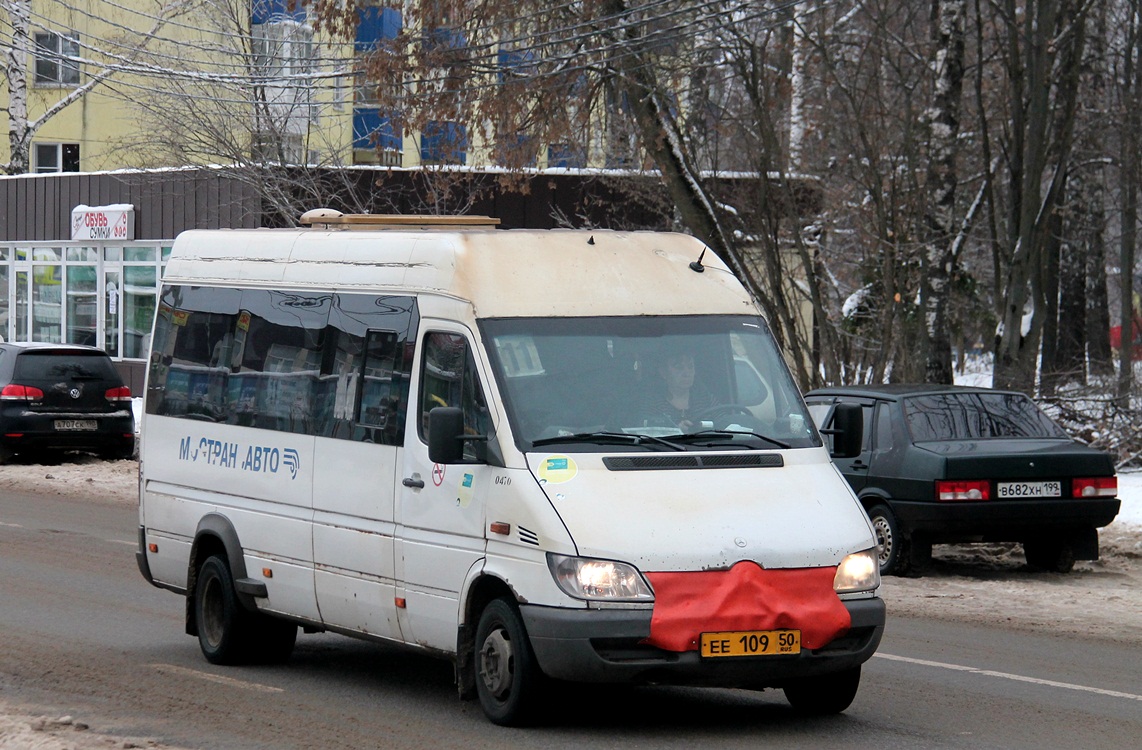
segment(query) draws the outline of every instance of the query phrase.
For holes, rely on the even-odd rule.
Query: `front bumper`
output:
[[[799,655],[702,659],[696,651],[672,652],[641,644],[650,634],[652,610],[585,609],[580,611],[523,604],[520,609],[536,657],[543,672],[556,679],[584,682],[673,684],[755,688],[779,686],[792,679],[840,671],[860,665],[871,657],[880,643],[885,623],[885,605],[881,598],[843,601],[853,620],[849,632],[820,649],[802,651]]]

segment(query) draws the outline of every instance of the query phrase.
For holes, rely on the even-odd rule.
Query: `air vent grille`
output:
[[[699,454],[677,455],[648,455],[607,457],[603,459],[604,464],[610,471],[629,471],[652,470],[743,468],[778,468],[784,465],[783,457],[779,454],[754,454],[729,454],[707,455]]]
[[[521,542],[537,546],[539,545],[538,533],[522,527],[517,527],[519,534],[519,538]]]

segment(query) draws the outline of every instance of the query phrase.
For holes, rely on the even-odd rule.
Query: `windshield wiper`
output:
[[[714,437],[732,437],[736,435],[750,436],[764,441],[783,449],[790,449],[791,445],[780,440],[748,430],[720,430],[711,429],[690,433],[686,433],[675,436],[671,436],[671,440],[691,442],[696,438],[698,439]]]
[[[562,443],[597,443],[601,445],[661,445],[677,451],[685,451],[685,447],[662,438],[648,435],[605,431],[597,431],[595,432],[585,432],[539,439],[531,442],[532,447]]]

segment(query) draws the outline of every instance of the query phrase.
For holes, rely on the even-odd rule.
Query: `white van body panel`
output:
[[[654,603],[645,599],[587,600],[554,578],[548,556],[597,558],[628,563],[644,574],[724,570],[745,559],[769,569],[829,567],[876,544],[869,521],[803,412],[801,397],[757,308],[726,265],[692,236],[648,232],[436,228],[339,231],[320,229],[188,231],[178,236],[163,279],[169,347],[154,344],[146,391],[157,406],[141,419],[140,568],[152,583],[195,597],[195,541],[205,518],[228,526],[240,551],[247,605],[304,625],[419,647],[470,661],[477,623],[486,604],[504,597],[522,620],[542,670],[561,679],[708,682],[712,684],[782,685],[784,680],[859,666],[878,646],[885,616],[874,583],[842,597],[861,632],[829,653],[805,653],[806,669],[788,659],[709,660],[693,651],[665,654],[646,644]],[[738,326],[725,335],[723,395],[742,393],[736,383],[750,379],[755,397],[720,401],[752,415],[757,427],[674,445],[647,420],[609,425],[648,393],[655,370],[648,340],[701,341],[711,325]],[[255,336],[259,296],[273,297],[273,325],[289,330],[274,340],[282,370],[247,362],[232,336],[233,358],[213,355],[207,330],[235,310],[218,311],[236,296],[244,303],[232,328]],[[420,396],[463,409],[465,437],[488,442],[486,453],[447,465],[430,461],[426,432],[430,416]],[[740,457],[760,454],[780,459],[769,468],[614,468],[614,458]],[[192,412],[185,384],[200,376],[216,380],[217,411]],[[452,369],[425,354],[428,335],[441,352],[462,337],[463,363]],[[396,419],[372,422],[349,403],[364,404],[368,378],[378,415],[391,403]],[[584,377],[600,360],[629,381],[629,390]],[[469,396],[472,381],[484,402],[446,403],[425,383]],[[259,394],[294,393],[240,413],[247,386]],[[296,422],[284,399],[303,407],[307,394],[317,406]],[[548,471],[551,458],[568,457],[575,471]],[[370,346],[401,365],[374,365]],[[529,364],[510,372],[503,362],[519,353]],[[403,328],[393,331],[378,322],[391,311]],[[579,426],[575,418],[602,413],[597,425]],[[766,431],[784,420],[787,443]],[[325,311],[324,323],[306,326],[316,307]],[[487,435],[473,435],[468,427],[487,422]],[[779,395],[774,375],[787,381]]]
[[[395,606],[394,517],[394,496],[399,483],[397,472],[399,449],[392,446],[319,438],[315,442],[313,545],[315,589],[322,620],[330,626],[361,630],[373,635],[397,639],[401,637]]]
[[[867,548],[870,531],[866,518],[850,494],[841,491],[824,448],[776,452],[784,461],[783,467],[641,471],[609,471],[602,463],[603,455],[573,454],[578,470],[573,479],[544,485],[544,490],[566,524],[581,556],[629,562],[644,572],[658,572],[727,569],[742,560],[754,560],[766,569],[835,566],[847,555]],[[529,465],[536,474],[550,454],[528,454]]]
[[[710,252],[705,252],[703,274],[687,268],[706,248],[691,236],[667,233],[557,230],[510,230],[406,232],[389,230],[383,232],[299,230],[192,230],[178,235],[178,252],[171,255],[164,279],[173,282],[290,288],[319,288],[323,286],[345,290],[393,290],[403,292],[429,292],[469,302],[471,311],[462,320],[480,317],[612,315],[617,314],[667,315],[680,313],[680,302],[705,314],[756,314],[752,301],[724,263]]]

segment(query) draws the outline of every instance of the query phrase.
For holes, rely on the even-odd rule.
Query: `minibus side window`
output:
[[[231,423],[300,434],[318,434],[318,423],[322,421],[319,405],[320,376],[327,324],[332,295],[271,290],[245,290],[242,294],[242,308],[239,312],[235,336],[236,348],[230,362],[241,364],[230,375],[229,390],[232,404]]]
[[[228,396],[229,358],[232,347],[241,293],[232,289],[197,287],[167,287],[163,290],[157,315],[146,402],[147,413],[184,417],[192,419],[225,422],[229,412]]]
[[[361,439],[372,442],[394,445],[402,445],[403,416],[407,407],[407,382],[402,380],[398,367],[397,335],[393,332],[379,331],[368,331],[363,366],[361,396],[357,411],[356,422],[363,432]]]
[[[461,408],[464,414],[464,432],[469,435],[487,435],[489,430],[488,410],[475,363],[466,340],[462,335],[432,331],[426,335],[423,342],[424,352],[421,374],[419,435],[426,443],[428,432],[428,413],[437,406],[451,406]],[[475,442],[465,441],[464,460],[478,460],[478,447]]]
[[[402,445],[414,351],[407,334],[418,322],[416,297],[277,290],[243,290],[217,287],[165,286],[160,299],[148,380],[147,413],[340,439]]]

